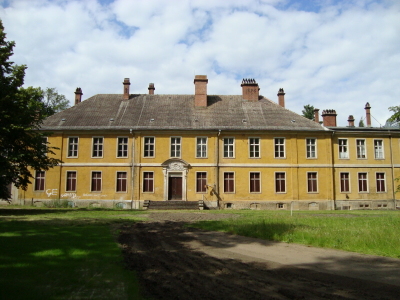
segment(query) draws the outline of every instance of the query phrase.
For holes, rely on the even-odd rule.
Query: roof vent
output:
[[[244,119],[243,118],[242,123],[247,123],[247,121],[248,120]]]
[[[109,122],[110,121],[114,121],[114,118],[110,118]]]
[[[154,118],[152,118],[151,117],[150,122],[154,122]]]

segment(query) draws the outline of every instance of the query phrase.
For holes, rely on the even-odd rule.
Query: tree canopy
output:
[[[47,170],[61,162],[47,154],[54,154],[53,148],[48,146],[46,137],[51,133],[46,133],[40,130],[40,126],[49,113],[49,109],[43,101],[43,91],[39,88],[30,87],[26,88],[22,87],[24,81],[26,65],[16,65],[9,60],[13,53],[15,42],[11,41],[6,41],[6,36],[2,22],[0,21],[0,199],[6,199],[10,197],[8,186],[12,183],[17,187],[26,189],[32,177],[31,170]]]
[[[311,120],[315,120],[314,117],[314,106],[307,104],[309,105],[305,105],[303,110],[302,111],[302,115],[307,118]]]
[[[394,125],[400,125],[400,106],[391,106],[393,107],[388,107],[389,111],[393,112],[393,114],[387,121]]]
[[[49,88],[47,87],[43,92],[43,102],[47,108],[48,110],[48,115],[52,115],[53,114],[61,111],[64,110],[69,107],[69,101],[64,95],[60,94],[58,94],[58,92],[56,88]]]

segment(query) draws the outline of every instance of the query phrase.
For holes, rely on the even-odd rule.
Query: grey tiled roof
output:
[[[219,96],[213,95],[208,95],[208,107],[194,107],[194,95],[130,95],[130,100],[123,100],[122,94],[98,94],[68,109],[47,118],[41,128],[45,130],[107,130],[129,129],[136,130],[285,130],[302,131],[306,130],[317,131],[326,130],[324,127],[289,110],[263,97],[259,102],[250,102],[242,99],[242,95],[223,95]]]

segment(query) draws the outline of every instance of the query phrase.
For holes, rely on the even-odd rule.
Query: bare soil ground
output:
[[[400,260],[389,259],[343,252],[282,243],[277,243],[199,230],[185,227],[186,223],[200,220],[233,217],[230,215],[191,213],[149,212],[149,221],[122,226],[119,241],[123,249],[126,267],[138,273],[144,295],[150,299],[365,299],[399,299],[400,285]]]

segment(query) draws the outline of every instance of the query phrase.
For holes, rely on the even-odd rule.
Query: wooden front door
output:
[[[168,196],[168,200],[182,200],[182,177],[169,177],[169,185]]]

